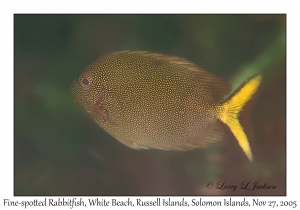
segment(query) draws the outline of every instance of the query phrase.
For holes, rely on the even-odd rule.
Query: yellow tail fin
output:
[[[243,107],[246,103],[256,91],[262,79],[263,78],[259,75],[250,78],[244,83],[231,95],[229,99],[222,103],[222,110],[223,110],[220,115],[220,119],[229,127],[233,134],[236,138],[239,144],[250,161],[253,161],[253,158],[250,146],[246,135],[243,130],[243,129],[238,120],[238,118],[239,114]]]

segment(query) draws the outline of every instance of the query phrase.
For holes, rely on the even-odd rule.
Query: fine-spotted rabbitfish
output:
[[[122,51],[108,54],[101,57],[86,68],[79,78],[72,86],[72,94],[75,101],[85,109],[98,125],[123,144],[134,149],[142,149],[153,148],[167,150],[189,150],[205,146],[222,140],[224,132],[223,123],[227,125],[237,140],[240,146],[250,161],[254,160],[248,140],[238,119],[239,113],[244,105],[256,91],[262,79],[260,75],[252,76],[224,101],[223,97],[231,92],[231,85],[214,75],[200,68],[186,59],[152,52],[138,51]]]

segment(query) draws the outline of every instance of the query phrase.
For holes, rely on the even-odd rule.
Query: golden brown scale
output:
[[[228,102],[222,102],[223,96],[230,93],[232,87],[228,83],[206,71],[202,70],[194,64],[184,59],[155,53],[138,51],[123,51],[105,55],[90,65],[81,75],[78,82],[73,82],[72,91],[74,100],[86,109],[94,120],[105,130],[122,143],[134,149],[151,148],[170,150],[188,150],[205,146],[211,143],[222,140],[223,134],[223,127],[222,122],[229,124],[225,121],[232,118],[226,116],[232,107]],[[247,100],[242,97],[241,106],[246,102],[257,88],[246,96]],[[237,107],[236,116],[241,108]],[[249,159],[249,155],[243,148]]]

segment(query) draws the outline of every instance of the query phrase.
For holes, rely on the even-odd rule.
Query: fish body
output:
[[[97,124],[120,142],[134,149],[146,149],[151,148],[169,150],[189,150],[205,146],[223,140],[224,124],[228,126],[238,141],[249,160],[253,159],[251,150],[246,136],[238,120],[238,115],[243,106],[251,97],[261,82],[261,76],[252,77],[247,81],[224,102],[224,95],[231,93],[231,85],[214,75],[200,68],[196,65],[185,59],[157,53],[141,51],[122,51],[104,55],[87,67],[78,80],[73,83],[72,88],[73,99],[87,111]]]

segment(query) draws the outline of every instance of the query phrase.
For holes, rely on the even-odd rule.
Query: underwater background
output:
[[[14,195],[168,195],[286,195],[286,15],[94,15],[27,15],[15,14],[14,19]],[[223,142],[191,151],[180,152],[157,150],[133,150],[120,143],[99,127],[71,98],[70,86],[90,63],[104,54],[120,50],[141,50],[158,52],[185,58],[231,83],[234,90],[245,80],[254,74],[263,74],[263,81],[253,98],[246,104],[239,118],[247,136],[254,156],[252,164],[247,159],[228,128]],[[238,186],[235,190],[231,186]]]

